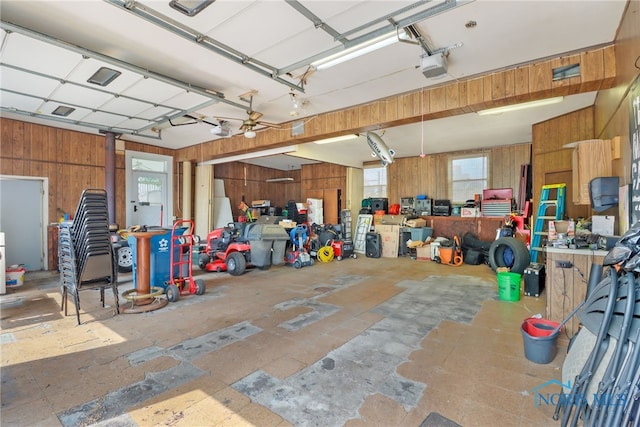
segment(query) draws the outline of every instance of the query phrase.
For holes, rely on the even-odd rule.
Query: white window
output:
[[[387,197],[387,171],[386,167],[373,167],[364,169],[364,198],[383,198]]]
[[[482,190],[487,189],[488,161],[488,157],[485,152],[484,154],[479,154],[452,156],[449,159],[449,197],[452,203],[464,203],[466,200],[473,199],[475,194],[482,194]]]

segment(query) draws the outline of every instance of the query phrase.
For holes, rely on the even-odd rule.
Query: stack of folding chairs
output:
[[[58,251],[62,298],[61,308],[67,316],[68,298],[69,293],[73,296],[78,324],[80,324],[80,308],[79,291],[86,289],[100,289],[101,304],[105,307],[104,292],[105,287],[111,287],[115,301],[115,314],[119,313],[119,306],[116,265],[110,236],[108,216],[108,209],[106,191],[97,189],[90,189],[83,191],[73,220],[59,223]]]
[[[589,293],[583,306],[577,313],[582,326],[572,341],[563,366],[564,393],[557,406],[554,418],[561,419],[561,426],[636,426],[640,426],[640,222],[620,238],[613,249],[606,256],[602,264],[612,266],[605,278]]]

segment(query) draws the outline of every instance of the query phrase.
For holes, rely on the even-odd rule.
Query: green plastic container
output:
[[[509,272],[501,272],[497,274],[498,290],[498,295],[500,300],[507,301],[520,301],[520,292],[521,274]]]

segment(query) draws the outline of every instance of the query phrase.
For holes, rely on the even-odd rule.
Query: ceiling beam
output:
[[[320,114],[312,119],[323,124],[322,126],[305,126],[302,135],[293,136],[286,131],[266,129],[258,133],[257,138],[248,141],[237,135],[227,147],[234,147],[222,153],[213,140],[204,144],[212,144],[210,154],[212,158],[231,155],[235,153],[271,148],[291,144],[302,144],[324,138],[382,129],[429,120],[476,112],[487,108],[513,104],[556,96],[591,92],[614,87],[616,76],[616,65],[613,44],[608,46],[583,50],[579,57],[581,70],[591,70],[569,80],[553,81],[552,67],[562,55],[528,64],[523,64],[479,76],[471,76],[467,79],[390,97],[337,111]],[[178,159],[193,157],[190,147],[176,151]],[[295,121],[282,124],[294,127]],[[492,85],[493,81],[504,83],[500,85]],[[494,86],[503,90],[494,92]],[[200,153],[200,148],[194,148]]]

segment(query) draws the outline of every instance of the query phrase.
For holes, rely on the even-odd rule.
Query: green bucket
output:
[[[501,272],[497,274],[498,290],[498,295],[500,300],[507,301],[520,301],[520,290],[521,274],[509,272]]]

